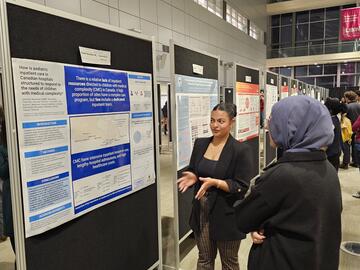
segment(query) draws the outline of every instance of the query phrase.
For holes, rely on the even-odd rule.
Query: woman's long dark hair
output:
[[[231,103],[227,103],[221,102],[214,107],[212,111],[220,110],[221,111],[225,111],[228,115],[230,119],[233,119],[237,114],[237,109],[236,105]]]

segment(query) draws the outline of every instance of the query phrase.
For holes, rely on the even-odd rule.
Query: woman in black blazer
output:
[[[213,136],[209,138],[200,138],[195,141],[189,166],[178,181],[179,191],[184,192],[190,187],[194,185],[194,195],[193,206],[190,221],[190,226],[194,232],[199,252],[199,256],[197,266],[197,270],[208,269],[213,269],[217,251],[219,249],[223,269],[239,270],[238,253],[241,239],[245,238],[245,235],[236,228],[233,204],[237,200],[242,199],[249,186],[251,169],[251,161],[250,152],[245,144],[241,144],[230,135],[230,131],[236,115],[236,108],[235,104],[221,103],[214,107],[211,113],[211,120],[210,125]]]

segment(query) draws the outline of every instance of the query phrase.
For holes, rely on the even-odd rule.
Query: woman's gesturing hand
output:
[[[261,230],[257,231],[251,232],[251,237],[253,241],[254,244],[262,244],[264,240],[266,237],[264,235],[264,230]]]
[[[217,180],[213,178],[207,177],[200,177],[199,179],[202,183],[202,184],[195,197],[195,199],[196,199],[200,200],[205,194],[208,189],[212,186],[216,186],[217,184]]]
[[[183,193],[190,187],[196,183],[197,179],[196,175],[194,173],[187,171],[186,171],[182,173],[182,177],[179,179],[177,181],[179,191]]]

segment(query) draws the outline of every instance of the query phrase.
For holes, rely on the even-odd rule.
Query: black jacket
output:
[[[341,216],[342,206],[340,186],[336,171],[332,165],[326,160],[326,155],[322,150],[312,152],[285,152],[276,164],[267,170],[257,181],[249,196],[244,199],[236,208],[236,217],[239,230],[249,232],[264,229],[266,238],[262,244],[252,246],[249,256],[248,269],[253,270],[298,270],[337,270],[339,261],[339,248],[341,240]]]
[[[245,144],[241,144],[230,135],[222,151],[216,166],[215,175],[209,176],[215,178],[225,180],[229,186],[230,192],[228,193],[214,187],[212,187],[208,190],[209,214],[209,224],[210,238],[213,240],[237,240],[245,238],[245,234],[236,229],[235,214],[233,206],[234,202],[242,198],[248,189],[250,181],[251,167],[251,153]],[[190,163],[187,169],[198,175],[198,165],[213,137],[207,138],[200,138],[195,141],[191,157]],[[200,202],[194,198],[192,212],[190,219],[190,227],[197,234],[200,230]],[[199,180],[194,187],[194,197],[202,184]]]
[[[336,115],[332,115],[331,118],[332,118],[332,122],[334,126],[334,138],[332,144],[327,147],[326,153],[328,157],[340,156],[341,154],[341,143],[342,139],[341,130],[341,125],[339,120],[337,116]]]

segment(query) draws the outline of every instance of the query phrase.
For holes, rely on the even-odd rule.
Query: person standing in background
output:
[[[351,122],[346,116],[347,112],[347,105],[342,103],[340,107],[341,117],[341,124],[342,144],[341,144],[343,155],[343,161],[341,165],[340,164],[340,168],[344,169],[348,169],[348,168],[350,161],[350,151],[352,134],[353,134]]]
[[[358,97],[356,93],[352,91],[346,91],[344,94],[347,103],[348,113],[347,111],[347,116],[350,120],[352,124],[352,126],[360,114],[360,103],[357,102]],[[357,167],[359,166],[360,161],[357,160],[357,155],[355,145],[355,132],[352,137],[351,147],[352,153],[352,163],[350,163],[350,166]]]
[[[260,128],[263,128],[264,124],[264,105],[265,107],[264,102],[265,104],[264,95],[264,91],[262,90],[260,90]]]
[[[355,135],[355,142],[354,144],[357,151],[357,157],[359,161],[360,159],[360,114],[357,119],[354,123],[352,127]],[[352,195],[355,198],[359,198],[360,200],[360,190]],[[359,168],[359,173],[360,171],[360,166]]]
[[[339,99],[335,98],[327,98],[325,102],[325,105],[328,109],[330,113],[333,126],[334,138],[332,142],[328,147],[326,151],[327,157],[330,163],[335,167],[336,171],[338,171],[340,163],[341,147],[342,142],[341,131],[341,125],[338,117],[338,113],[340,113],[340,104]]]
[[[164,136],[165,135],[167,135],[168,126],[167,128],[168,122],[168,115],[167,100],[164,105],[161,110],[162,110],[163,118]]]

